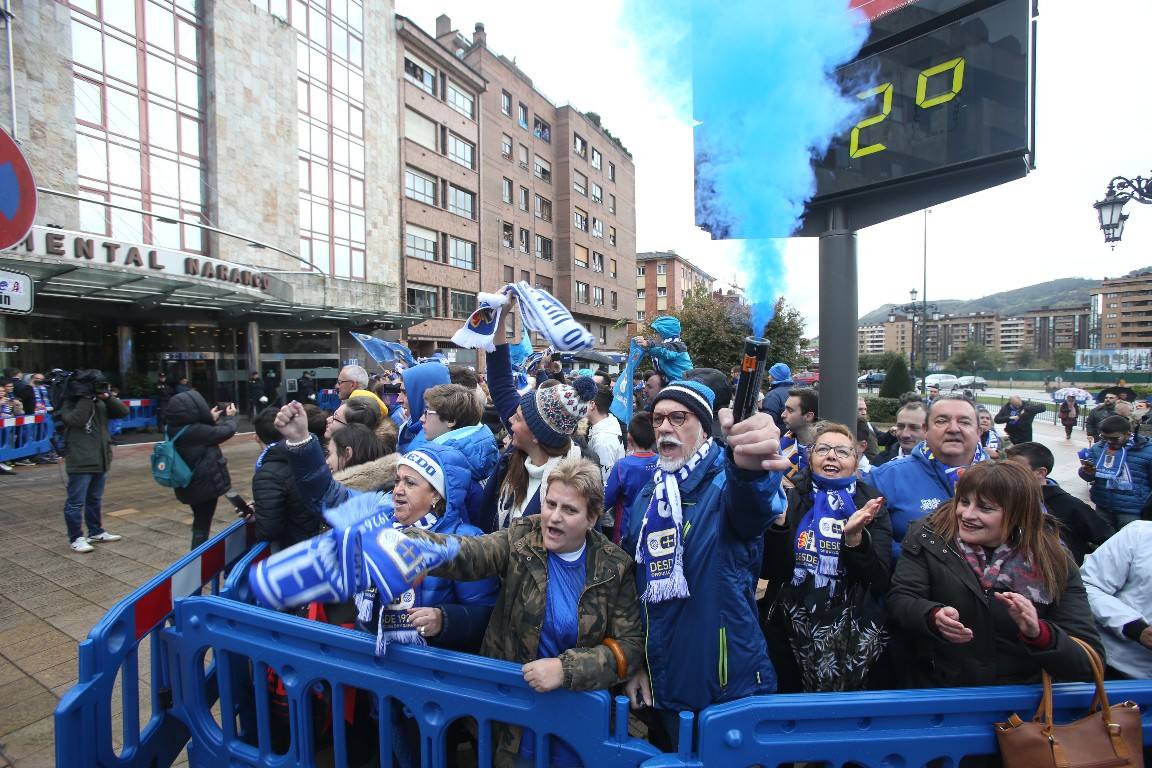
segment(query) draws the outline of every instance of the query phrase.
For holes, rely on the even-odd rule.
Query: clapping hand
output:
[[[872,522],[884,501],[882,496],[871,500],[850,516],[843,529],[843,543],[847,546],[853,548],[859,546],[862,540],[864,528]]]
[[[1012,592],[998,592],[993,595],[1005,607],[1022,634],[1027,639],[1034,639],[1039,636],[1040,632],[1039,620],[1035,606],[1028,598],[1020,594]]]
[[[945,606],[936,612],[934,620],[935,628],[943,638],[949,642],[960,644],[970,642],[973,638],[973,632],[960,621],[958,611],[950,606]]]

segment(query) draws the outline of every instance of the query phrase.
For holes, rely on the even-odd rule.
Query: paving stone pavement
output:
[[[95,545],[95,552],[80,555],[69,550],[63,517],[66,477],[62,464],[17,468],[17,475],[0,477],[0,652],[0,768],[54,766],[54,732],[52,714],[61,696],[77,682],[77,645],[114,604],[188,551],[191,535],[191,511],[176,500],[172,491],[156,485],[149,470],[150,443],[117,445],[104,496],[103,511],[105,529],[125,537],[121,542]],[[259,448],[251,434],[239,434],[223,446],[236,491],[250,499],[250,480]],[[231,505],[221,499],[212,528],[217,533],[235,519]],[[148,643],[140,648],[141,702],[146,701],[149,672]],[[113,711],[115,742],[119,749],[119,711]],[[120,692],[113,692],[113,710],[119,710]]]

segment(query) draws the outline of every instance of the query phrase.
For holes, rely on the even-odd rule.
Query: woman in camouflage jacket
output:
[[[624,681],[643,664],[643,636],[631,557],[593,528],[603,508],[603,492],[599,469],[586,459],[565,459],[550,473],[541,514],[517,518],[509,527],[484,536],[459,538],[460,552],[453,561],[432,571],[432,575],[464,580],[500,575],[503,584],[481,647],[481,655],[521,664],[525,681],[539,693],[563,687],[573,690],[605,689]],[[534,739],[513,727],[500,728],[495,765],[509,765],[534,755]],[[566,764],[563,744],[552,744],[553,764]],[[409,537],[441,538],[428,532],[407,530]]]

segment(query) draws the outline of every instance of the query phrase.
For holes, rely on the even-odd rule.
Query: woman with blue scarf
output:
[[[977,409],[980,437],[980,444],[988,458],[994,460],[999,459],[1004,447],[1003,440],[995,428],[992,414],[986,408],[980,407]]]
[[[765,533],[765,554],[761,575],[771,583],[764,603],[771,605],[764,625],[773,663],[777,671],[779,692],[815,692],[863,689],[869,669],[885,648],[883,597],[888,588],[892,527],[882,496],[855,477],[858,458],[855,436],[843,425],[826,422],[818,426],[810,452],[809,472],[798,477],[788,495],[788,508]]]

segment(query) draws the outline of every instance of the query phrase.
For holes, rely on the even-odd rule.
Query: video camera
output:
[[[69,375],[64,383],[65,397],[70,398],[93,398],[110,392],[110,384],[102,372],[97,369],[86,369],[76,371]]]

